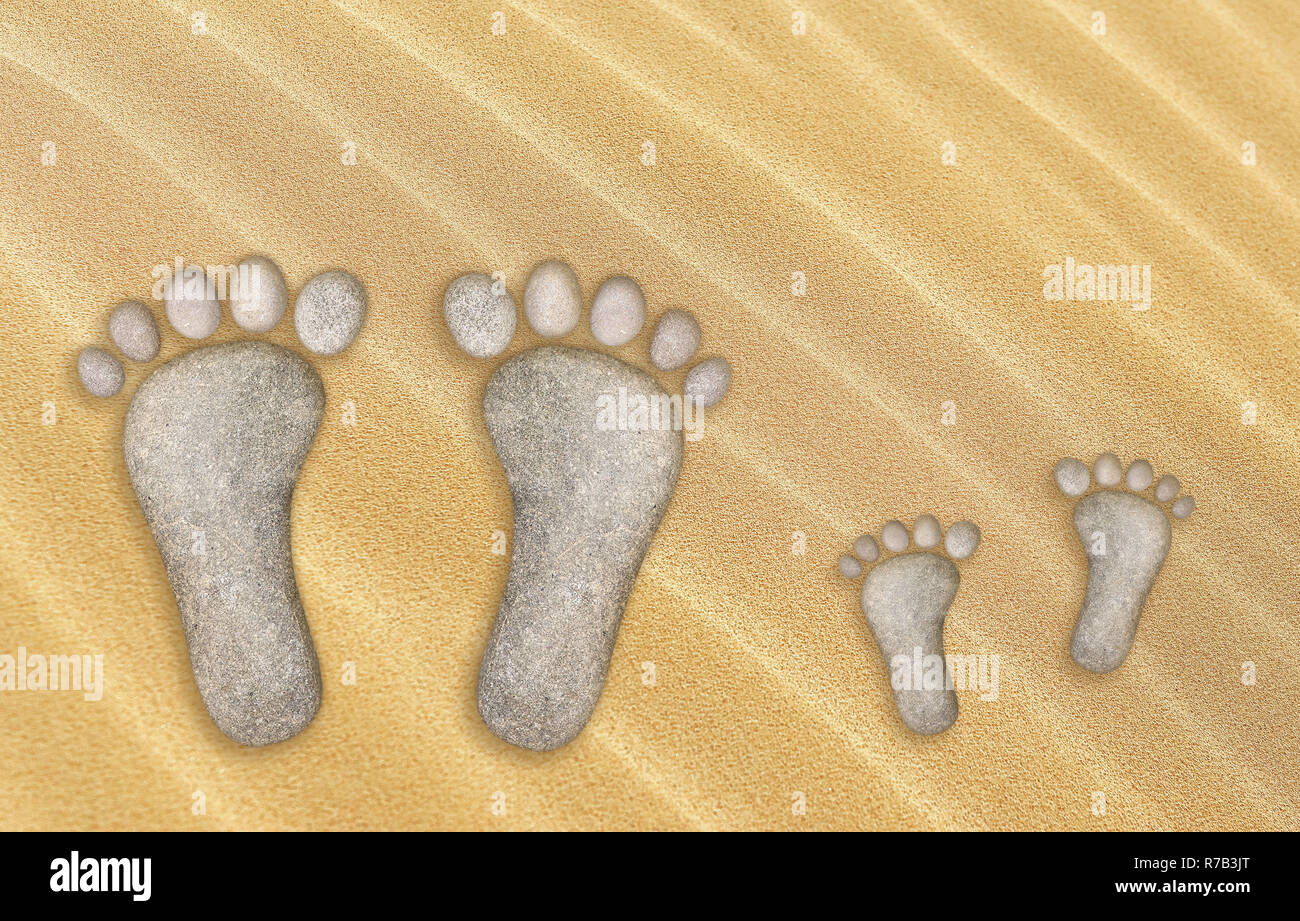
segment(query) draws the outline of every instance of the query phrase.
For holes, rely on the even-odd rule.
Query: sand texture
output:
[[[301,8],[205,0],[202,30],[185,4],[109,2],[77,7],[18,0],[0,5],[0,432],[0,654],[103,655],[103,700],[63,691],[0,691],[0,827],[8,829],[853,829],[1295,829],[1300,821],[1300,413],[1300,260],[1300,18],[1294,4],[1259,0],[1124,4],[1094,36],[1091,5],[1065,0],[984,4],[921,0],[874,4],[810,0],[800,36],[786,2],[303,3]],[[309,360],[325,384],[324,418],[295,488],[292,561],[324,681],[319,716],[291,741],[254,751],[228,741],[204,712],[162,560],[134,498],[121,452],[125,408],[146,372],[196,346],[165,325],[149,272],[160,263],[233,264],[253,253],[276,260],[293,299],[314,274],[344,268],[365,283],[369,310],[358,340],[338,356],[313,356],[296,341],[290,315],[263,337]],[[644,288],[649,314],[641,336],[611,351],[679,393],[689,366],[658,373],[647,357],[653,324],[670,308],[691,309],[703,330],[699,355],[731,362],[731,389],[685,449],[679,484],[630,595],[600,703],[576,742],[550,753],[523,752],[494,737],[475,712],[475,680],[509,570],[510,494],[481,415],[485,384],[503,360],[544,342],[595,348],[586,313],[601,281],[625,273]],[[947,652],[1000,656],[998,699],[959,689],[960,719],[948,732],[922,739],[902,725],[854,585],[835,566],[857,535],[924,514],[979,522],[983,537],[944,623]],[[1124,665],[1100,676],[1072,663],[1068,643],[1086,589],[1086,559],[1052,469],[1063,456],[1092,462],[1104,450],[1179,477],[1197,512],[1179,523]],[[524,321],[500,358],[472,359],[456,347],[442,319],[442,294],[458,274],[501,272],[517,305],[533,267],[550,258],[570,263],[582,284],[584,319],[568,338],[543,341]],[[84,346],[109,348],[109,313],[122,300],[142,300],[160,320],[161,354],[148,366],[126,361],[123,392],[101,401],[81,389],[75,359]],[[1046,300],[1044,268],[1074,263],[1151,266],[1150,310],[1111,300]],[[210,344],[251,338],[224,313]]]

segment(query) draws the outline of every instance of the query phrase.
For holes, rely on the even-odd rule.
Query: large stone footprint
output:
[[[1155,482],[1151,463],[1137,459],[1124,474],[1118,456],[1105,452],[1095,462],[1091,477],[1102,489],[1086,495],[1076,504],[1073,517],[1078,536],[1084,547],[1089,566],[1086,594],[1070,644],[1074,662],[1093,672],[1109,672],[1123,664],[1133,644],[1143,606],[1171,546],[1170,514],[1177,519],[1187,518],[1195,508],[1191,496],[1178,497],[1182,484],[1169,474]],[[1067,496],[1080,497],[1090,488],[1090,470],[1080,461],[1071,457],[1057,463],[1054,474],[1058,485]],[[1127,489],[1119,488],[1122,478]],[[1162,506],[1171,503],[1168,513]]]
[[[922,515],[915,523],[913,539],[920,551],[906,552],[910,541],[906,527],[897,520],[883,525],[880,544],[871,535],[862,535],[853,543],[854,554],[840,557],[840,573],[851,580],[862,576],[864,562],[870,566],[861,588],[862,609],[890,673],[895,702],[903,722],[915,733],[926,735],[940,733],[955,723],[958,715],[958,703],[943,643],[944,622],[961,580],[955,563],[973,555],[981,538],[978,528],[969,521],[956,522],[944,536],[940,523],[933,515]],[[881,562],[881,543],[892,556]],[[942,540],[947,557],[936,550]]]
[[[536,751],[552,750],[573,740],[588,722],[603,689],[623,612],[641,564],[674,491],[683,455],[683,431],[691,441],[700,434],[699,408],[716,404],[729,386],[730,367],[723,358],[699,362],[684,379],[685,397],[670,397],[650,375],[613,356],[589,349],[540,345],[506,360],[488,381],[483,400],[484,418],[510,486],[514,513],[513,548],[507,585],[481,664],[477,694],[478,709],[487,726],[504,741]],[[453,280],[443,299],[444,317],[456,343],[471,357],[498,356],[512,340],[517,320],[516,304],[501,284],[480,273]],[[579,325],[582,298],[576,274],[564,263],[546,262],[532,272],[524,296],[525,315],[533,329],[546,338],[567,335]],[[593,299],[590,323],[596,341],[611,348],[631,342],[647,317],[644,296],[635,281],[622,276],[606,280]],[[701,340],[700,326],[688,312],[674,309],[660,319],[650,346],[651,363],[660,370],[680,369],[692,357]]]
[[[290,506],[296,479],[322,419],[325,397],[321,378],[303,358],[270,342],[246,341],[197,348],[160,366],[141,383],[127,409],[122,447],[134,492],[160,552],[178,604],[196,684],[213,722],[232,740],[251,747],[288,739],[310,724],[322,701],[319,665],[295,581],[290,544]],[[351,343],[364,319],[367,293],[359,280],[342,271],[329,271],[310,280],[295,301],[294,322],[301,343],[314,353],[331,356]],[[276,326],[286,310],[287,292],[280,270],[268,259],[253,256],[232,273],[229,302],[234,321],[245,330],[262,333]],[[197,340],[212,334],[221,321],[216,282],[196,267],[166,281],[166,317],[177,332]],[[133,300],[113,310],[109,335],[127,358],[148,362],[158,355],[160,338],[151,312]],[[91,394],[110,398],[120,390],[125,377],[122,365],[104,349],[84,349],[77,360],[83,384]]]

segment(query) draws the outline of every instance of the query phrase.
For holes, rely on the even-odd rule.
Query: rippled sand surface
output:
[[[186,5],[112,2],[74,12],[30,1],[0,8],[0,382],[1,386],[0,654],[102,654],[103,700],[68,692],[0,692],[0,824],[7,828],[1076,828],[1295,828],[1300,791],[1300,640],[1297,245],[1300,240],[1300,19],[1293,5],[1254,0],[1125,5],[1094,35],[1091,5],[1073,2],[734,3],[502,3],[504,35],[494,35],[490,4],[307,3],[297,13],[209,0],[201,29]],[[531,266],[550,257],[572,262],[588,300],[604,277],[625,272],[643,283],[653,317],[674,306],[697,312],[706,351],[733,362],[733,391],[707,418],[627,609],[603,700],[578,741],[546,756],[508,748],[485,730],[473,707],[476,671],[507,572],[492,535],[510,528],[510,502],[478,409],[493,364],[457,352],[437,313],[444,285],[465,270],[499,271],[518,298]],[[327,416],[299,482],[294,509],[294,561],[325,677],[324,708],[306,733],[270,750],[240,750],[208,720],[192,680],[174,599],[123,468],[120,441],[125,404],[146,370],[130,367],[124,394],[99,402],[80,391],[73,364],[82,345],[105,345],[112,304],[149,295],[156,264],[229,264],[254,251],[275,257],[295,291],[318,270],[341,265],[366,281],[372,312],[352,349],[316,363],[327,385]],[[911,736],[894,712],[885,670],[836,559],[857,533],[928,512],[984,530],[946,624],[948,651],[999,656],[998,699],[961,689],[958,724],[936,739]],[[1199,506],[1176,534],[1126,665],[1101,677],[1073,666],[1067,643],[1084,591],[1085,559],[1050,473],[1057,458],[1109,451],[1178,475]],[[1044,269],[1065,262],[1151,266],[1150,310],[1124,302],[1044,299]],[[617,353],[645,366],[646,335]],[[213,342],[242,337],[227,315]],[[289,322],[267,338],[296,348]],[[161,361],[185,347],[166,330]]]

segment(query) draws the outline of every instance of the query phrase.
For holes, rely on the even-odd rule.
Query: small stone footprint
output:
[[[642,562],[674,492],[683,457],[683,437],[701,434],[699,408],[717,404],[729,386],[731,370],[724,358],[709,358],[695,365],[683,381],[684,396],[671,396],[647,373],[603,351],[547,344],[526,350],[501,364],[487,383],[482,413],[511,490],[514,514],[513,547],[507,584],[479,671],[477,709],[490,730],[508,743],[538,751],[556,749],[574,739],[588,722],[602,693],[624,609]],[[492,358],[504,351],[514,336],[517,320],[516,304],[502,284],[474,272],[451,282],[443,300],[444,319],[457,345],[473,358]],[[567,264],[549,260],[532,271],[524,295],[524,314],[536,333],[551,339],[572,333],[579,323],[582,305],[578,278]],[[596,341],[615,348],[635,339],[646,319],[646,300],[638,283],[619,275],[602,283],[591,304],[590,326]],[[660,318],[648,350],[652,366],[667,372],[687,365],[701,343],[701,329],[689,311],[671,310]]]
[[[928,514],[917,518],[912,539],[919,550],[905,553],[910,543],[907,528],[898,520],[884,524],[879,545],[872,536],[862,535],[853,543],[854,556],[841,556],[838,569],[849,580],[861,577],[864,563],[869,567],[861,589],[862,608],[890,674],[897,709],[905,724],[919,735],[937,734],[953,725],[958,715],[958,701],[952,686],[943,643],[944,621],[961,579],[955,562],[971,557],[980,542],[980,530],[969,521],[956,522],[944,536],[939,520]],[[892,556],[882,560],[880,545]],[[937,550],[942,541],[947,557]]]
[[[295,484],[322,417],[326,398],[320,376],[302,357],[273,343],[245,341],[199,347],[158,367],[139,385],[126,412],[122,448],[132,486],[163,560],[184,627],[195,681],[210,716],[227,737],[246,746],[268,745],[294,736],[312,721],[322,700],[319,666],[294,575],[290,542],[290,507]],[[220,287],[227,287],[233,321],[247,332],[267,332],[281,320],[287,305],[287,288],[277,265],[256,255],[233,268],[228,284],[220,285],[197,265],[167,277],[163,294],[167,319],[180,335],[199,340],[215,332],[221,320]],[[355,339],[366,313],[366,292],[360,281],[344,271],[328,271],[306,283],[294,304],[294,323],[300,342],[317,355],[335,355]],[[109,336],[127,358],[146,363],[159,355],[160,335],[151,311],[141,302],[127,301],[112,311]],[[78,356],[78,372],[87,391],[102,398],[117,395],[126,379],[122,364],[104,349],[86,348]]]
[[[1176,477],[1167,474],[1154,483],[1154,468],[1147,460],[1136,460],[1125,473],[1117,456],[1109,452],[1097,457],[1091,476],[1085,464],[1071,457],[1056,464],[1054,475],[1059,488],[1069,497],[1084,497],[1076,504],[1072,518],[1088,559],[1088,582],[1082,609],[1071,639],[1071,654],[1075,662],[1089,671],[1104,673],[1120,667],[1133,645],[1143,606],[1170,549],[1172,532],[1169,516],[1182,520],[1192,514],[1195,504],[1191,496],[1178,497],[1181,485]],[[1092,481],[1102,488],[1085,496]],[[1122,479],[1127,490],[1119,487]]]

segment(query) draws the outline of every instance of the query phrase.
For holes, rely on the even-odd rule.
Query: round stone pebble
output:
[[[1067,458],[1058,462],[1054,471],[1054,477],[1060,489],[1068,496],[1077,497],[1087,491],[1090,481],[1090,474],[1088,468],[1080,461],[1074,458]]]
[[[910,540],[906,527],[900,522],[896,520],[891,520],[882,527],[882,542],[889,551],[897,553],[906,549]]]
[[[121,363],[114,357],[103,349],[91,347],[82,350],[78,357],[78,374],[86,390],[91,394],[98,397],[112,397],[120,391],[124,382],[124,373]]]
[[[878,559],[879,555],[879,548],[877,543],[872,536],[863,534],[854,541],[853,548],[854,552],[863,562],[872,563]]]
[[[705,408],[713,406],[721,400],[728,390],[731,378],[731,369],[728,362],[721,358],[711,358],[701,362],[691,369],[684,382],[684,395],[694,401],[696,406]]]
[[[980,540],[980,532],[977,526],[968,521],[959,521],[950,528],[945,538],[945,548],[951,557],[958,560],[967,558],[975,552]]]
[[[308,282],[299,293],[294,308],[294,325],[299,339],[305,347],[314,353],[327,356],[337,354],[351,344],[360,330],[367,311],[367,295],[363,284],[351,274],[340,270],[330,270],[317,275]]]
[[[527,283],[524,295],[524,310],[527,321],[538,334],[550,338],[558,338],[569,334],[577,327],[581,312],[581,289],[575,272],[570,266],[563,262],[553,260],[542,263],[533,270]]]
[[[240,263],[236,281],[229,297],[229,304],[233,320],[240,328],[252,333],[265,333],[274,328],[283,317],[287,306],[287,289],[283,275],[276,263],[264,256],[257,255],[249,257]]]
[[[932,515],[926,514],[919,517],[914,524],[913,533],[914,540],[918,547],[925,549],[929,549],[938,545],[942,538],[942,529],[939,521]]]
[[[1108,452],[1099,456],[1094,464],[1093,473],[1095,479],[1099,485],[1109,488],[1119,485],[1122,477],[1122,466],[1118,457],[1114,453]]]
[[[1126,474],[1126,484],[1129,489],[1136,492],[1143,492],[1152,484],[1154,477],[1154,472],[1151,464],[1143,459],[1133,461]]]
[[[483,273],[470,273],[458,277],[448,286],[443,303],[444,319],[457,345],[473,358],[489,358],[500,354],[509,344],[516,330],[517,314],[515,302],[504,289],[499,294],[493,292],[494,280]]]
[[[124,301],[114,309],[109,319],[109,335],[121,353],[133,361],[146,362],[153,360],[160,351],[160,335],[152,312],[143,303],[136,301]]]
[[[183,271],[181,283],[177,284],[175,273],[169,276],[164,289],[164,300],[165,312],[169,323],[179,334],[192,339],[202,339],[212,334],[217,328],[220,322],[221,311],[214,287],[204,273],[194,266]]]
[[[694,355],[700,344],[702,335],[699,323],[689,311],[674,308],[660,318],[651,341],[649,352],[651,363],[660,370],[674,370],[684,365]]]
[[[604,282],[598,290],[593,301],[590,320],[592,332],[597,341],[607,346],[616,347],[631,341],[640,331],[646,319],[646,302],[641,287],[632,279],[625,276],[615,276]]]

